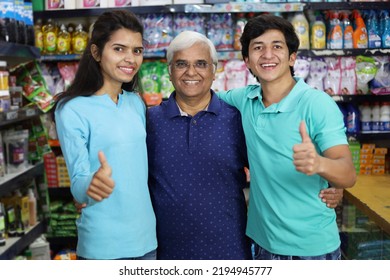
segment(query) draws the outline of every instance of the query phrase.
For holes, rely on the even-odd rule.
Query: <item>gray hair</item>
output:
[[[202,43],[208,46],[210,51],[210,55],[212,59],[214,67],[214,73],[218,62],[217,52],[213,43],[204,35],[200,33],[193,31],[183,31],[174,38],[167,49],[167,53],[166,55],[169,68],[171,64],[174,54],[179,51],[183,50],[192,46],[196,43]]]

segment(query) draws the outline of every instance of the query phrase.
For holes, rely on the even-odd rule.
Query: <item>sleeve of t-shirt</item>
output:
[[[96,203],[96,201],[89,197],[86,193],[95,172],[90,171],[89,155],[87,147],[88,143],[88,125],[80,116],[76,111],[66,105],[60,108],[55,111],[56,128],[64,158],[66,163],[71,183],[71,193],[77,202],[91,204]]]
[[[339,145],[348,144],[346,134],[346,130],[343,118],[343,115],[336,103],[330,96],[324,93],[314,92],[310,94],[317,95],[311,99],[311,113],[312,117],[307,121],[311,122],[311,137],[318,146],[321,152],[323,152],[328,149],[334,146]]]

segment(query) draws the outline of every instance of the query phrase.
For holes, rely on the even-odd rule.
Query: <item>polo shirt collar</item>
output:
[[[179,107],[176,102],[176,91],[174,91],[170,96],[167,101],[167,111],[166,111],[169,118],[177,117],[178,116],[182,116],[181,111]],[[221,102],[213,90],[209,90],[211,91],[211,99],[209,104],[206,110],[208,112],[217,115],[220,113],[221,107]]]
[[[290,112],[295,110],[302,96],[302,93],[308,89],[309,88],[311,88],[306,84],[302,78],[293,77],[295,78],[296,84],[287,96],[282,99],[279,103],[271,105],[271,106],[267,108],[271,109],[271,107],[274,111],[281,112]],[[257,98],[262,101],[262,97],[261,84],[259,87],[255,88],[251,91],[249,92],[247,96],[248,98],[253,99]]]

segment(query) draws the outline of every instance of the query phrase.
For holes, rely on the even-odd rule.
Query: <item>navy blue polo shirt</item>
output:
[[[247,164],[247,157],[245,141],[240,114],[238,110],[222,101],[212,91],[212,98],[207,109],[198,113],[194,116],[182,115],[176,102],[174,91],[169,99],[158,106],[148,109],[147,116],[147,140],[149,167],[149,185],[153,205],[157,219],[158,259],[182,259],[186,260],[197,259],[250,259],[250,244],[245,234],[247,211],[243,190],[246,184],[244,168]]]

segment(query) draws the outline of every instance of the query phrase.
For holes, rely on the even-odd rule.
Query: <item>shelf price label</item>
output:
[[[7,112],[6,115],[6,120],[13,120],[18,118],[18,111],[9,111],[11,112]]]
[[[35,115],[36,113],[35,109],[31,108],[30,108],[26,110],[25,113],[27,117],[30,117]]]

